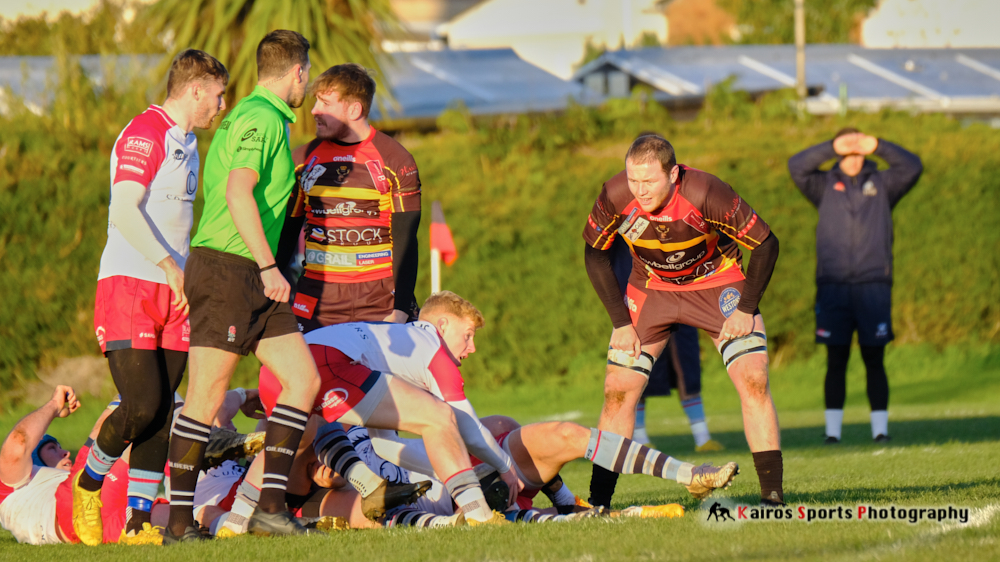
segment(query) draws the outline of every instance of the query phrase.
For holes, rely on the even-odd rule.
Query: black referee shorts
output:
[[[266,297],[258,266],[254,261],[243,257],[202,247],[193,248],[185,266],[185,293],[190,304],[191,346],[211,347],[243,355],[252,351],[259,340],[299,332],[296,319],[288,302],[276,302]]]
[[[850,345],[854,330],[857,330],[859,344],[863,346],[883,346],[894,339],[891,317],[891,285],[887,283],[859,283],[855,284],[822,284],[817,287],[816,308],[816,343],[835,345]]]

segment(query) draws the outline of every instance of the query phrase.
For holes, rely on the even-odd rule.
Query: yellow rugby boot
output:
[[[699,446],[695,447],[696,452],[716,452],[725,450],[724,445],[714,439],[711,439]]]
[[[730,486],[735,476],[739,474],[739,466],[734,462],[730,462],[720,467],[713,466],[709,463],[703,464],[697,467],[692,470],[692,483],[686,486],[687,490],[697,499],[703,499],[708,497],[715,489],[726,488]]]
[[[239,534],[227,527],[223,527],[219,529],[215,535],[216,539],[224,539],[231,538],[239,536]]]
[[[163,527],[155,527],[148,523],[143,523],[141,530],[132,532],[127,534],[123,528],[118,544],[133,545],[162,545],[163,534],[162,536]]]
[[[506,525],[510,523],[500,511],[493,510],[492,515],[487,521],[479,521],[474,519],[466,518],[467,523],[470,527],[493,525]]]
[[[100,498],[101,494],[100,490],[93,492],[85,490],[79,486],[79,482],[84,470],[80,470],[73,479],[72,484],[73,505],[72,514],[72,520],[74,531],[82,543],[89,546],[97,546],[103,542],[103,523],[101,515],[102,502]]]
[[[683,517],[685,513],[684,507],[679,504],[666,504],[664,505],[636,506],[629,507],[617,513],[613,512],[611,516],[627,517],[650,518],[676,518]]]

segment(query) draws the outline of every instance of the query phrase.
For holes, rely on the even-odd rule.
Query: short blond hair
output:
[[[425,300],[420,312],[420,319],[424,319],[435,313],[439,314],[444,313],[451,314],[457,317],[473,321],[476,329],[482,328],[485,324],[484,316],[472,303],[453,292],[444,290],[432,294]]]

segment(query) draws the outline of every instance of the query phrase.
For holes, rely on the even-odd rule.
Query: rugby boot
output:
[[[128,533],[123,529],[119,539],[117,543],[131,546],[138,545],[162,545],[164,528],[158,526],[154,527],[149,523],[143,523],[141,530]]]
[[[349,522],[346,518],[333,516],[324,516],[315,518],[298,518],[299,523],[307,529],[315,529],[320,531],[329,532],[343,531],[351,529]]]
[[[493,525],[505,525],[510,524],[503,513],[493,510],[490,518],[485,521],[480,521],[473,519],[466,519],[467,524],[471,527]]]
[[[888,435],[884,434],[880,434],[872,440],[876,443],[888,443],[891,439],[892,438]]]
[[[395,483],[384,481],[367,496],[363,497],[361,505],[363,514],[371,521],[376,521],[383,517],[388,511],[396,507],[413,503],[422,496],[426,494],[432,485],[429,481],[414,483]]]
[[[188,526],[180,536],[173,535],[168,526],[164,531],[161,544],[164,546],[170,546],[185,542],[197,542],[205,540],[211,540],[213,537],[209,534],[207,529],[197,526]]]
[[[224,429],[217,429],[211,433],[206,449],[203,470],[208,470],[223,463],[227,460],[235,460],[252,457],[260,452],[264,446],[265,432],[256,432],[244,434]]]
[[[824,443],[824,444],[828,445],[839,444],[841,440],[836,437],[832,436],[825,436]]]
[[[590,503],[578,496],[575,496],[575,505],[579,506],[580,507],[591,508],[595,507],[590,504]]]
[[[606,516],[610,513],[602,506],[595,506],[597,507],[592,507],[583,511],[567,514],[565,516],[567,521],[577,521],[583,519],[596,518]]]
[[[72,485],[73,504],[72,515],[72,522],[74,531],[82,543],[89,546],[97,546],[103,542],[103,523],[101,513],[102,506],[101,497],[101,490],[91,492],[80,487],[79,482],[84,470],[80,470],[73,478]]]
[[[764,508],[771,508],[784,507],[787,505],[779,495],[777,491],[772,491],[770,495],[766,498],[762,497],[760,501],[760,506]]]
[[[216,539],[224,539],[231,538],[239,536],[239,534],[231,529],[224,526],[219,529],[215,535]]]
[[[696,452],[716,452],[725,450],[725,447],[721,443],[714,439],[710,439],[701,445],[695,447]]]
[[[663,505],[637,506],[631,506],[620,511],[611,513],[612,517],[662,518],[674,518],[683,517],[685,513],[684,507],[679,504],[667,504]]]
[[[697,499],[703,499],[708,497],[715,489],[726,488],[730,486],[734,477],[739,474],[739,466],[734,462],[730,462],[720,467],[713,466],[709,463],[703,464],[697,467],[692,470],[692,483],[686,486],[687,490]]]
[[[290,514],[287,510],[272,514],[262,511],[258,506],[253,513],[249,521],[248,528],[249,533],[258,536],[278,536],[301,535],[311,534],[315,532],[308,529],[301,525],[295,517]]]

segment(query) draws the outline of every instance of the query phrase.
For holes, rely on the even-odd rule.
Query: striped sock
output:
[[[326,466],[346,478],[363,497],[367,497],[384,482],[383,478],[373,472],[359,457],[348,437],[339,423],[328,423],[318,430],[313,442],[314,449],[319,460]]]
[[[96,491],[100,489],[103,483],[104,478],[110,471],[112,466],[119,457],[106,454],[96,442],[94,442],[89,452],[83,474],[80,479],[80,486],[84,489],[90,491]]]
[[[141,531],[143,523],[150,523],[150,516],[152,505],[156,498],[160,484],[164,476],[163,472],[153,472],[134,468],[130,468],[128,473],[129,477],[125,532]]]
[[[590,441],[587,448],[586,458],[601,467],[619,474],[635,474],[640,473],[676,481],[688,485],[691,480],[691,471],[695,465],[682,462],[658,451],[634,442],[617,434],[592,428]]]
[[[550,522],[565,522],[569,519],[564,515],[560,515],[544,514],[537,510],[531,509],[526,510],[509,510],[504,513],[506,519],[511,522],[539,523]]]
[[[183,534],[186,528],[194,525],[193,513],[194,493],[210,433],[210,426],[183,415],[179,415],[172,431],[170,442],[169,466],[171,475],[169,504],[170,503],[169,529],[172,534],[179,537]]]
[[[384,521],[383,525],[387,528],[408,526],[419,528],[454,526],[458,514],[450,516],[443,516],[420,510],[411,508],[403,508],[390,516]]]
[[[455,503],[462,511],[467,519],[472,519],[483,522],[492,517],[492,511],[486,501],[478,480],[470,467],[458,472],[446,479],[444,483]]]
[[[273,409],[267,424],[264,451],[264,471],[258,508],[267,513],[276,513],[286,510],[285,495],[289,473],[308,419],[309,413],[278,403]]]
[[[238,534],[245,534],[248,528],[249,519],[257,505],[260,497],[260,490],[245,480],[238,486],[236,495],[234,499],[232,507],[223,525]]]

